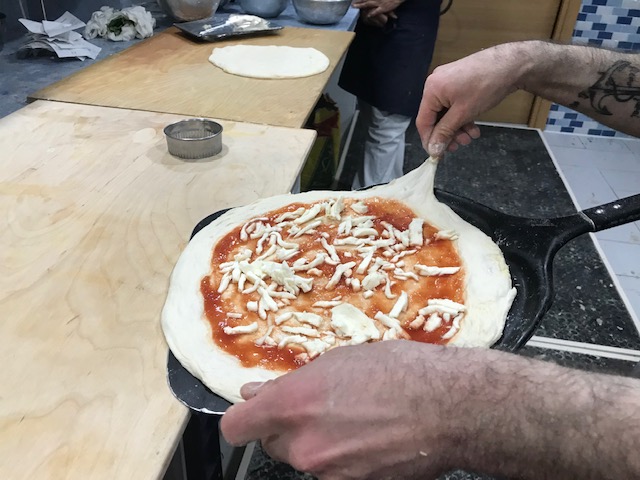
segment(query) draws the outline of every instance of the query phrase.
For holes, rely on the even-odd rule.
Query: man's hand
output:
[[[352,4],[352,6],[361,10],[367,10],[369,16],[375,16],[386,13],[391,12],[397,8],[405,0],[355,0]]]
[[[328,352],[304,367],[261,386],[249,383],[241,391],[247,402],[234,405],[222,416],[221,425],[225,438],[235,446],[261,438],[263,447],[274,459],[289,463],[296,469],[311,473],[323,479],[372,478],[433,478],[446,469],[445,458],[458,447],[448,436],[457,416],[450,393],[455,385],[453,372],[465,362],[458,362],[455,367],[448,363],[453,357],[466,355],[467,351],[403,341],[387,341],[353,347],[342,347]]]
[[[510,478],[535,479],[563,479],[640,478],[640,457],[637,453],[640,437],[640,381],[582,372],[493,350],[441,347],[409,341],[386,341],[332,350],[302,368],[262,385],[244,385],[242,393],[247,401],[230,407],[221,420],[222,433],[231,444],[240,445],[259,439],[272,457],[325,480],[343,480],[357,478],[381,478],[431,479],[454,467]]]
[[[376,15],[371,14],[372,9],[361,9],[361,15],[365,24],[376,27],[383,28],[387,23],[390,18],[395,19],[397,18],[396,14],[392,11],[387,13],[380,13]]]
[[[440,157],[446,150],[455,151],[459,145],[467,145],[480,136],[480,132],[474,121],[480,114],[492,108],[508,95],[516,90],[519,78],[515,65],[511,43],[481,51],[457,61],[436,68],[426,81],[422,100],[416,121],[416,125],[420,134],[424,148],[434,157]],[[444,109],[446,112],[438,119]]]

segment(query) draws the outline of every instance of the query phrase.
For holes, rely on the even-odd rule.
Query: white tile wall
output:
[[[636,277],[624,276],[619,276],[620,285],[625,292],[632,307],[636,312],[640,312],[640,278]]]
[[[600,244],[605,253],[614,273],[618,276],[632,277],[640,280],[640,244],[602,240]]]
[[[636,224],[628,224],[595,233],[598,240],[604,240],[616,242],[640,244],[640,227]]]
[[[579,166],[566,162],[560,155],[557,159],[564,175],[569,184],[579,186],[579,188],[575,188],[573,193],[580,207],[584,209],[596,206],[617,200],[616,195],[612,188],[607,183],[600,170],[595,167],[583,166]]]
[[[584,137],[578,137],[578,138],[588,150],[597,152],[618,153],[623,153],[628,154],[630,151],[626,144],[618,139],[602,137],[586,136]],[[636,166],[640,169],[640,165]]]
[[[581,149],[586,149],[584,144],[578,135],[569,135],[561,133],[557,133],[549,132],[545,131],[544,136],[548,144],[555,147],[561,147]]]
[[[631,192],[635,190],[640,192],[640,171],[624,170],[616,168],[609,169],[602,169],[601,172],[608,184],[618,196],[620,199],[624,194],[621,192]]]
[[[566,133],[542,132],[544,137],[567,185],[580,209],[585,209],[628,196],[640,193],[640,140],[586,136]],[[636,326],[640,327],[640,221],[596,233],[596,240],[614,277],[622,291],[622,295],[632,313]]]
[[[640,165],[638,165],[638,158],[640,153],[634,154],[627,150],[626,152],[608,152],[568,147],[558,147],[554,146],[552,147],[558,161],[563,165],[585,168],[594,168],[602,171],[615,170],[619,170],[640,173]],[[568,136],[572,135],[563,134]]]
[[[582,0],[579,14],[574,29],[571,42],[575,44],[588,45],[637,53],[640,49],[640,2],[636,0]],[[568,108],[554,104],[549,114],[546,127],[547,131],[620,138],[628,138],[628,136],[614,130]]]
[[[637,155],[640,155],[640,139],[629,139],[627,140],[623,140],[623,142],[631,152]]]

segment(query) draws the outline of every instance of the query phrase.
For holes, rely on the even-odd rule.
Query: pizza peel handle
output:
[[[448,205],[465,220],[474,225],[492,238],[500,248],[510,269],[513,282],[518,292],[507,318],[503,335],[494,347],[502,350],[515,351],[524,346],[551,305],[553,296],[552,261],[558,250],[570,240],[584,233],[598,231],[638,220],[640,216],[640,194],[586,210],[569,216],[549,219],[536,219],[517,217],[501,213],[462,197],[449,193],[436,190],[438,199]]]
[[[595,227],[594,231],[598,231],[603,230],[631,222],[636,221],[640,218],[640,194],[623,198],[616,201],[582,211],[584,214],[591,219]]]

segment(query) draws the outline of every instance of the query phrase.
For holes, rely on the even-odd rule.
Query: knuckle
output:
[[[288,459],[284,455],[279,453],[281,451],[275,447],[271,439],[265,439],[260,442],[262,450],[272,459],[278,462],[288,463]]]
[[[434,71],[431,75],[426,78],[424,85],[424,94],[426,94],[434,90],[434,84],[438,81],[435,77],[436,72]]]
[[[289,456],[289,464],[295,469],[303,472],[312,473],[316,473],[321,471],[322,467],[321,463],[315,458],[315,454],[309,449],[303,447],[295,446],[291,449]]]
[[[291,451],[291,459],[299,465],[301,471],[312,473],[322,478],[333,478],[340,473],[344,474],[343,468],[345,464],[346,459],[343,451],[335,448],[335,441],[323,434],[318,434],[317,429],[307,429],[297,437],[294,447]]]
[[[297,423],[299,418],[298,408],[288,400],[283,400],[280,406],[282,406],[274,414],[277,422],[284,427],[291,427]]]
[[[425,86],[427,85],[433,89],[443,89],[446,85],[446,77],[445,79],[446,74],[445,70],[441,67],[437,67],[433,71],[431,75],[428,76],[425,82]]]
[[[299,426],[310,421],[315,415],[318,409],[318,397],[309,392],[298,392],[291,392],[287,397],[282,399],[282,402],[276,414],[279,422],[286,427]]]
[[[469,145],[471,143],[471,139],[467,133],[465,132],[458,132],[455,137],[455,140],[458,144],[463,145]]]
[[[434,68],[432,72],[431,77],[435,78],[436,77],[441,73],[445,70],[444,69],[442,65],[439,65]]]
[[[454,137],[456,133],[456,129],[451,127],[450,125],[441,121],[437,127],[439,135],[448,139]]]

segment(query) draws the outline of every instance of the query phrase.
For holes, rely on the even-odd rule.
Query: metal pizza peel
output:
[[[202,413],[216,415],[223,415],[231,403],[214,393],[180,364],[180,363],[169,349],[167,364],[167,378],[169,387],[173,394],[179,401],[192,410]],[[190,237],[191,240],[199,231],[229,210],[230,209],[223,209],[208,216],[199,222],[195,227]]]

